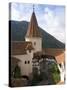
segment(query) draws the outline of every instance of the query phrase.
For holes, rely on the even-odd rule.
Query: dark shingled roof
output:
[[[41,34],[38,30],[38,26],[35,14],[33,11],[31,18],[28,28],[27,32],[26,37],[41,37]]]
[[[13,41],[15,42],[11,42],[11,55],[21,55],[26,54],[26,50],[33,50],[33,47],[31,42],[27,42],[17,41]]]

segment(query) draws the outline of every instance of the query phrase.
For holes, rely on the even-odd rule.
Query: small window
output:
[[[27,63],[25,60],[25,65]]]
[[[30,62],[31,61],[28,61],[28,65]]]
[[[31,50],[29,50],[29,53],[31,53]]]
[[[34,42],[34,45],[36,45],[36,42]]]

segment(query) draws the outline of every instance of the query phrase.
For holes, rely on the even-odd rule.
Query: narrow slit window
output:
[[[28,65],[30,62],[31,61],[28,61]]]
[[[27,63],[25,60],[25,65]]]

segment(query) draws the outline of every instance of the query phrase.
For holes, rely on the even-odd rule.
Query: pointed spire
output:
[[[26,37],[41,37],[41,35],[38,29],[38,25],[37,21],[34,10],[34,4],[33,7],[33,11],[30,22],[28,28],[27,32]]]

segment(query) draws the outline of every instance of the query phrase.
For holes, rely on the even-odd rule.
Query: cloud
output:
[[[26,4],[16,3],[12,3],[11,8],[11,20],[24,21],[22,20],[30,21],[30,19],[32,12],[32,8],[31,10],[32,5],[27,4],[26,6]]]
[[[62,42],[66,43],[65,42],[65,17],[64,19],[65,14],[64,7],[58,6],[43,5],[35,5],[35,12],[38,23],[39,26],[49,33]],[[24,21],[22,20],[30,21],[31,15],[33,10],[32,5],[33,4],[26,4],[16,3],[12,3],[11,8],[11,20]]]
[[[47,7],[48,8],[45,8],[44,18],[46,23],[45,28],[47,31],[49,33],[59,40],[65,43],[65,27],[63,21],[64,23],[64,17],[63,15],[61,19],[61,16],[57,15],[51,10]],[[58,13],[58,12],[57,11],[57,13]]]
[[[11,20],[15,20],[18,21],[16,20],[20,21],[20,12],[16,9],[17,5],[16,3],[12,3],[11,6]]]

